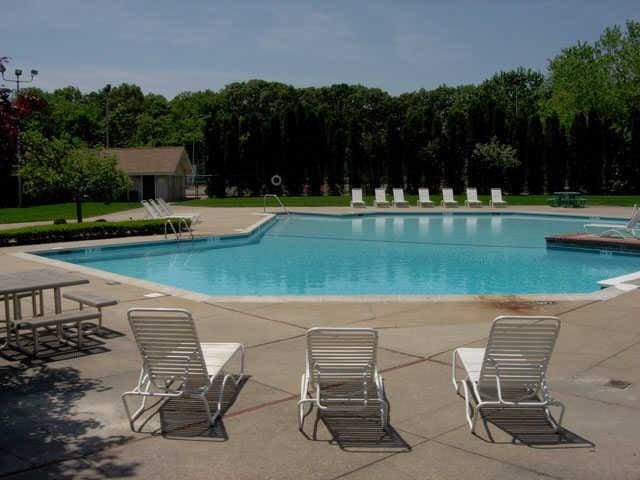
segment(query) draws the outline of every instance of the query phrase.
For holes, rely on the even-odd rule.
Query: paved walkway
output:
[[[149,299],[150,290],[129,283],[113,284],[102,278],[89,275],[90,289],[119,299],[119,305],[105,309],[105,324],[113,331],[98,338],[89,352],[59,351],[47,362],[29,362],[17,352],[6,351],[0,361],[0,475],[9,478],[124,478],[343,479],[511,478],[639,479],[640,468],[640,323],[638,319],[640,292],[634,291],[602,301],[563,301],[542,305],[515,297],[487,297],[471,302],[238,303],[206,303],[170,296]],[[119,395],[136,384],[140,359],[125,319],[126,310],[134,306],[180,306],[193,311],[202,341],[238,341],[246,343],[249,378],[215,429],[199,428],[197,438],[185,438],[194,432],[180,429],[166,436],[159,434],[160,423],[172,424],[171,412],[155,414],[152,408],[140,434],[130,431]],[[539,419],[518,430],[509,421],[479,429],[479,436],[470,435],[464,419],[463,402],[454,392],[450,380],[450,352],[459,345],[480,346],[486,339],[490,322],[498,314],[554,314],[563,319],[560,338],[551,362],[550,381],[552,392],[568,406],[565,418],[566,434],[559,438],[539,425]],[[391,408],[392,435],[373,437],[354,427],[319,421],[316,441],[312,439],[315,413],[305,422],[306,437],[296,430],[296,403],[304,360],[304,331],[315,325],[371,326],[381,330],[380,364]],[[207,209],[199,233],[229,233],[256,223],[261,209]],[[0,272],[38,269],[41,265],[13,256],[17,250],[28,250],[32,247],[0,249]],[[611,380],[624,380],[632,384],[624,390],[606,385]],[[612,215],[609,209],[598,210],[584,209],[588,215]],[[623,217],[628,209],[613,210]]]

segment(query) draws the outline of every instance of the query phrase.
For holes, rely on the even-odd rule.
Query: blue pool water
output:
[[[585,218],[510,214],[462,214],[400,215],[390,214],[341,218],[335,217],[293,215],[279,218],[251,236],[98,248],[43,252],[43,256],[210,295],[343,295],[376,294],[388,295],[570,293],[590,292],[599,289],[596,281],[640,270],[640,255],[546,248],[544,236],[581,231]]]

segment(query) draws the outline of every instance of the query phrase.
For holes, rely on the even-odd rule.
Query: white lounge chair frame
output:
[[[458,202],[454,198],[453,189],[449,188],[443,188],[442,191],[442,195],[443,197],[441,202],[441,206],[445,207],[445,208],[449,206],[458,206]]]
[[[560,320],[556,317],[498,316],[492,323],[489,337],[486,348],[458,348],[453,352],[452,363],[452,382],[457,393],[463,388],[465,403],[465,413],[471,432],[475,431],[477,421],[482,408],[489,407],[497,408],[542,407],[548,419],[557,431],[561,425],[565,409],[564,405],[549,394],[546,378],[547,367],[560,329]],[[548,409],[549,405],[561,408],[558,422],[554,421]],[[458,362],[465,370],[465,377],[461,379],[456,378],[456,366]]]
[[[147,216],[153,219],[169,218],[169,217],[160,213],[155,206],[153,206],[150,202],[146,200],[142,200],[141,203],[144,209]]]
[[[640,230],[637,225],[640,220],[640,208],[636,203],[633,207],[629,222],[625,225],[594,223],[584,225],[584,229],[585,233],[589,233],[589,229],[604,230],[598,233],[599,236],[605,236],[625,238],[638,238]]]
[[[200,221],[200,213],[177,213],[172,210],[169,204],[165,202],[163,198],[158,198],[154,200],[149,198],[149,203],[158,211],[161,216],[176,218],[190,219],[193,225],[194,224]]]
[[[430,200],[430,196],[429,189],[427,188],[419,188],[418,193],[417,207],[421,208],[422,207],[432,207],[434,206],[434,202]]]
[[[124,393],[121,397],[130,423],[131,429],[135,431],[134,422],[145,411],[145,404],[148,397],[178,398],[196,398],[201,400],[211,426],[221,413],[223,396],[226,385],[230,379],[236,391],[244,376],[245,346],[239,343],[200,343],[193,318],[189,311],[176,308],[130,308],[127,314],[128,320],[142,357],[142,366],[137,384],[133,390]],[[212,412],[206,397],[217,375],[224,375],[219,392],[216,411]],[[240,364],[240,371],[237,375],[225,373],[225,367],[237,353],[241,353]],[[127,401],[128,396],[142,396],[139,408],[132,414]]]
[[[392,206],[396,208],[401,207],[409,207],[409,203],[405,200],[404,195],[403,189],[399,188],[394,188],[393,190],[392,188],[393,196]]]
[[[375,197],[373,202],[373,206],[376,207],[389,207],[389,203],[386,199],[386,190],[383,188],[376,188],[374,194],[375,192]]]
[[[374,388],[380,407],[381,424],[384,429],[388,424],[388,404],[385,396],[383,380],[377,369],[377,356],[378,334],[374,328],[337,328],[315,327],[307,331],[306,367],[301,379],[301,393],[298,405],[298,426],[302,431],[306,404],[316,405],[319,410],[327,410],[335,405],[339,410],[362,409],[368,407],[370,388]],[[354,397],[332,396],[331,386],[352,385],[362,390],[362,395]]]
[[[363,200],[363,196],[362,189],[360,188],[353,188],[351,191],[351,196],[352,198],[350,203],[350,207],[354,208],[357,207],[366,207],[366,205],[364,201]]]
[[[481,207],[483,203],[483,202],[478,199],[477,189],[472,187],[473,188],[467,188],[466,191],[466,199],[464,203],[466,207]]]
[[[491,198],[489,202],[489,206],[493,208],[502,206],[505,207],[508,205],[506,201],[503,200],[502,195],[502,190],[499,188],[492,188],[491,191]]]

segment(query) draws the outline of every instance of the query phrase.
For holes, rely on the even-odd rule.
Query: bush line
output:
[[[145,235],[164,234],[165,219],[154,219],[152,220],[136,220],[113,222],[98,222],[32,226],[0,231],[0,246],[10,246],[30,244],[60,242]],[[173,218],[174,226],[178,225],[179,219]],[[187,219],[187,224],[191,222]]]

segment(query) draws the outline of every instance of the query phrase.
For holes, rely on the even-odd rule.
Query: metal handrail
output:
[[[270,197],[275,198],[286,214],[289,215],[290,213],[286,206],[285,206],[277,195],[273,194],[265,194],[263,198],[263,212],[267,213],[266,212],[267,201],[267,197]]]
[[[164,225],[164,238],[167,239],[167,225],[169,225],[173,233],[176,237],[176,241],[181,239],[182,225],[183,223],[185,225],[186,229],[189,233],[192,241],[194,238],[193,233],[188,223],[185,218],[180,217],[178,223],[178,229],[175,228],[171,218],[167,218]]]

